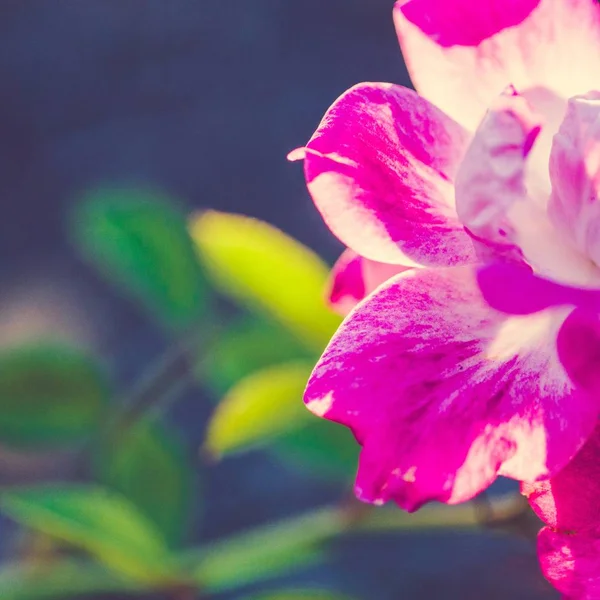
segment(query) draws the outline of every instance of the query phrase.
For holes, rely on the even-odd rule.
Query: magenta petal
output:
[[[557,345],[559,358],[571,380],[581,388],[595,395],[600,395],[600,322],[598,318],[599,313],[578,309],[570,314],[562,325],[557,338]]]
[[[486,39],[509,27],[520,24],[531,12],[539,4],[540,0],[489,0],[475,3],[471,0],[402,0],[395,5],[408,21],[420,28],[424,34],[435,39],[441,47],[459,46],[477,46]]]
[[[328,295],[329,301],[334,310],[343,316],[347,315],[356,304],[380,285],[393,276],[410,268],[400,265],[395,265],[376,262],[357,255],[354,251],[347,249],[340,257],[332,269]]]
[[[600,537],[595,536],[591,537],[583,535],[571,535],[555,531],[549,528],[543,528],[538,537],[538,552],[543,574],[563,595],[566,600],[597,600],[600,596]]]
[[[568,312],[553,309],[528,317],[508,317],[489,308],[481,295],[471,266],[446,269],[415,269],[396,276],[369,296],[348,316],[332,340],[310,378],[304,399],[312,412],[350,427],[363,447],[357,479],[357,495],[364,500],[376,503],[394,500],[409,511],[432,499],[453,503],[467,500],[485,488],[500,473],[517,479],[531,481],[549,476],[565,465],[591,433],[600,402],[574,388],[561,366],[556,353],[555,335]]]
[[[463,130],[436,108],[409,89],[389,84],[370,83],[356,86],[345,93],[333,104],[304,150],[305,172],[309,190],[326,223],[337,237],[361,256],[380,262],[408,265],[452,265],[475,261],[473,245],[458,219],[455,212],[453,178],[468,140]],[[292,158],[300,158],[297,150]]]
[[[329,302],[332,307],[335,311],[344,316],[366,295],[366,289],[362,271],[362,257],[348,249],[343,253],[335,264],[331,273],[328,296]]]
[[[592,312],[600,312],[600,290],[564,285],[536,275],[527,266],[502,263],[494,263],[479,268],[477,275],[477,280],[484,299],[494,309],[508,314],[521,315],[531,314],[548,308],[552,306],[576,306]]]
[[[538,552],[543,572],[550,582],[567,597],[576,600],[597,599],[600,595],[600,424],[582,448],[566,467],[548,480],[524,485],[522,489],[536,513],[548,527],[541,531],[538,538]]]
[[[523,491],[535,512],[549,527],[540,532],[538,540],[538,552],[543,572],[550,582],[569,598],[578,600],[600,598],[600,512],[599,508],[600,490],[600,426],[597,426],[591,437],[567,466],[549,480],[523,485]]]
[[[586,443],[569,464],[551,479],[523,486],[523,492],[527,497],[532,507],[545,524],[564,533],[575,534],[591,534],[600,529],[600,427],[597,427]]]
[[[479,269],[477,279],[483,298],[493,308],[508,314],[525,315],[541,311],[553,306],[577,306],[576,310],[572,311],[562,324],[558,333],[556,342],[559,359],[571,380],[582,389],[588,392],[600,395],[600,322],[598,318],[600,311],[600,290],[579,288],[560,284],[535,275],[529,269],[509,264],[492,264]]]
[[[405,60],[416,90],[470,130],[474,130],[492,101],[508,84],[513,84],[520,91],[546,89],[564,99],[597,87],[600,80],[600,61],[589,58],[600,55],[600,11],[595,0],[486,0],[477,2],[469,0],[399,0],[394,11],[394,18]]]

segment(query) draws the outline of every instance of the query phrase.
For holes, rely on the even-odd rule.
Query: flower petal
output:
[[[314,413],[350,427],[363,447],[357,478],[357,494],[365,501],[380,503],[392,499],[409,511],[432,499],[452,503],[467,500],[485,488],[498,474],[529,481],[555,473],[573,456],[590,433],[600,402],[575,389],[565,374],[556,355],[555,336],[568,311],[553,308],[530,317],[508,317],[490,309],[480,294],[473,268],[415,269],[394,277],[368,297],[347,317],[327,348],[309,381],[304,401]]]
[[[333,104],[304,150],[305,172],[309,190],[326,223],[339,239],[359,254],[375,261],[408,265],[451,265],[472,262],[475,258],[472,242],[458,220],[454,206],[453,178],[468,140],[463,130],[436,108],[421,98],[414,91],[398,86],[380,83],[358,85],[345,93]],[[299,158],[301,152],[295,151],[292,158]]]
[[[597,269],[553,224],[548,216],[545,200],[530,193],[530,178],[526,173],[527,159],[540,130],[539,118],[531,110],[527,101],[509,87],[492,105],[477,131],[467,151],[456,176],[456,206],[460,220],[478,243],[479,254],[485,259],[492,257],[516,261],[524,260],[538,272],[560,281],[583,284],[593,279]]]
[[[567,113],[553,142],[550,158],[550,176],[552,184],[552,193],[549,204],[549,212],[555,226],[564,229],[579,250],[600,266],[600,92],[591,92],[583,96],[574,97],[569,100]]]
[[[591,437],[568,465],[549,480],[523,485],[522,490],[536,513],[548,527],[540,532],[538,540],[538,552],[544,574],[555,586],[569,598],[577,599],[600,598],[600,512],[597,507],[600,494],[600,426],[597,426]]]
[[[356,304],[383,283],[393,276],[410,268],[405,266],[382,263],[370,260],[360,256],[348,248],[340,257],[332,269],[330,280],[328,297],[330,305],[342,316],[347,315]]]
[[[568,600],[595,600],[600,597],[600,537],[589,537],[585,535],[570,535],[555,531],[549,528],[545,528],[540,531],[538,538],[538,552],[543,574]]]
[[[594,312],[578,309],[570,314],[562,325],[557,338],[557,345],[559,358],[571,380],[582,389],[595,396],[600,396],[600,322],[598,318],[598,311]]]
[[[600,11],[595,0],[439,0],[400,0],[395,5],[394,18],[405,60],[415,87],[422,95],[470,130],[474,130],[492,101],[507,85],[512,84],[520,91],[546,89],[565,99],[596,87],[600,78],[600,61],[589,58],[600,56]]]
[[[553,306],[576,306],[576,310],[572,311],[561,325],[556,341],[559,358],[567,374],[576,385],[587,392],[600,396],[600,321],[598,317],[600,310],[600,289],[586,289],[563,285],[535,275],[529,270],[511,264],[492,264],[480,268],[477,274],[477,279],[483,298],[493,309],[513,315],[526,315],[545,310]]]
[[[527,496],[531,506],[543,522],[553,528],[572,535],[585,533],[590,534],[600,529],[600,513],[598,506],[600,495],[600,426],[598,426],[583,447],[565,468],[548,480],[523,485],[522,491]]]
[[[538,120],[523,97],[519,95],[509,87],[494,103],[480,126],[467,151],[456,176],[456,196],[457,212],[462,224],[492,251],[504,248],[503,252],[520,261],[521,251],[519,246],[523,241],[523,226],[530,217],[527,213],[532,211],[525,184],[525,160],[541,128]]]
[[[492,263],[479,268],[477,275],[477,280],[484,299],[493,309],[513,315],[528,315],[555,306],[576,306],[592,313],[600,312],[600,290],[583,288],[561,284],[534,274],[529,268],[520,265],[501,263]]]

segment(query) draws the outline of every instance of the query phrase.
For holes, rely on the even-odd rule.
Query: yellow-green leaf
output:
[[[95,432],[107,406],[108,400],[108,387],[103,375],[94,363],[78,350],[62,345],[41,344],[9,349],[0,353],[0,440],[14,447],[32,447],[63,446],[78,441]]]
[[[287,432],[303,426],[307,422],[314,418],[306,409],[302,401],[302,395],[313,365],[302,362],[293,362],[264,369],[245,378],[232,388],[220,402],[209,424],[204,450],[213,455],[220,455],[237,451],[269,441]]]
[[[98,477],[102,483],[124,495],[147,517],[151,520],[171,545],[181,542],[190,525],[192,508],[197,504],[197,484],[195,472],[183,442],[175,431],[167,423],[153,420],[143,420],[108,437],[100,447],[96,461]]]
[[[339,324],[340,318],[327,308],[324,299],[328,268],[318,256],[309,249],[271,225],[245,216],[208,211],[193,218],[189,225],[201,258],[214,284],[223,292],[248,307],[262,311],[280,321],[313,350],[321,351]]]
[[[74,238],[82,253],[108,277],[128,293],[132,293],[167,327],[178,329],[186,327],[205,310],[207,298],[206,282],[187,228],[186,216],[175,204],[159,193],[133,189],[102,189],[89,194],[78,207],[73,217],[73,228]]]
[[[38,487],[3,493],[0,499],[0,506],[5,513],[23,525],[83,549],[95,556],[107,566],[118,572],[143,581],[168,581],[175,576],[166,544],[156,527],[122,496],[99,487],[78,485]]]

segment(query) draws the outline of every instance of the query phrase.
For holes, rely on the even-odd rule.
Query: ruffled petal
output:
[[[456,503],[472,498],[500,474],[529,482],[555,473],[573,456],[591,432],[600,401],[574,388],[562,368],[556,354],[555,336],[569,310],[552,308],[529,317],[508,317],[489,308],[482,297],[471,266],[445,269],[413,269],[393,278],[368,297],[347,317],[324,353],[308,383],[305,400],[312,412],[350,427],[363,447],[355,491],[361,499],[379,504],[392,499],[409,511],[432,499]]]
[[[327,225],[342,242],[362,256],[380,262],[408,265],[453,265],[471,262],[476,259],[471,241],[458,219],[455,212],[453,178],[468,141],[466,134],[457,124],[411,90],[390,84],[370,83],[356,86],[341,96],[328,111],[306,148],[292,153],[291,159],[304,158],[305,172],[309,190]]]
[[[542,570],[551,583],[568,598],[575,600],[595,599],[600,597],[600,512],[598,505],[600,494],[600,426],[597,426],[591,437],[568,465],[549,480],[523,486],[523,491],[535,512],[548,527],[539,532],[538,551]]]
[[[422,95],[470,130],[474,130],[492,101],[507,85],[512,84],[520,91],[545,89],[564,99],[594,89],[600,80],[600,62],[594,58],[600,56],[600,11],[595,0],[428,0],[400,0],[395,5],[394,18],[405,60],[415,87]]]
[[[545,201],[530,193],[531,174],[527,175],[528,157],[541,128],[539,117],[531,110],[528,102],[510,87],[495,100],[478,129],[465,155],[456,177],[456,206],[460,220],[477,241],[479,254],[485,259],[492,257],[515,261],[524,260],[538,272],[562,282],[583,284],[590,281],[597,269],[584,254],[575,248],[565,234],[554,226],[548,214]]]
[[[600,492],[600,427],[596,427],[590,438],[569,464],[549,480],[523,485],[522,490],[536,513],[546,525],[569,535],[592,534],[600,530],[600,512],[599,508]]]
[[[600,92],[591,92],[583,96],[578,96],[569,100],[567,114],[553,142],[550,158],[550,176],[552,184],[552,192],[549,204],[549,213],[556,227],[564,229],[576,247],[598,265],[600,264]]]
[[[538,554],[543,574],[563,595],[566,600],[597,600],[600,596],[600,537],[590,537],[583,535],[571,535],[555,531],[549,528],[545,528],[540,531],[538,538]]]
[[[347,315],[356,304],[383,283],[393,276],[410,268],[406,266],[381,263],[367,259],[358,255],[348,248],[340,257],[332,269],[329,286],[328,299],[330,304],[334,310],[343,316]]]

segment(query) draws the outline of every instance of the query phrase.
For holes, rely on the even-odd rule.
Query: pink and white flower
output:
[[[363,83],[347,91],[333,104],[305,148],[294,151],[289,158],[303,159],[308,188],[329,229],[350,249],[334,273],[331,298],[342,313],[352,309],[324,352],[308,383],[305,400],[311,412],[350,427],[362,447],[356,482],[357,497],[378,504],[391,500],[410,511],[431,500],[453,503],[469,500],[500,475],[531,483],[554,477],[579,451],[595,429],[600,409],[600,396],[594,371],[599,359],[600,337],[595,327],[597,295],[588,289],[600,286],[600,91],[600,24],[600,7],[592,0],[405,0],[395,3],[394,20],[408,69],[418,92],[387,83]]]

